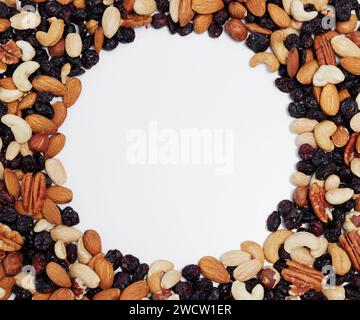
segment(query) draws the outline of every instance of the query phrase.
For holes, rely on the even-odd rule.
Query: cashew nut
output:
[[[291,34],[295,34],[299,33],[294,29],[292,28],[288,28],[286,29],[278,30],[272,33],[270,38],[270,42],[271,48],[273,51],[278,60],[281,64],[286,64],[287,58],[289,54],[289,52],[284,43],[285,39]]]
[[[251,259],[251,255],[248,253],[241,250],[230,250],[232,251],[228,251],[223,254],[220,259],[222,263],[226,266],[235,267],[242,263]]]
[[[315,258],[319,258],[321,256],[326,253],[328,245],[328,241],[327,240],[324,236],[321,236],[318,238],[320,242],[320,246],[318,250],[311,250],[310,252],[311,256]]]
[[[360,48],[351,40],[344,35],[339,35],[332,38],[331,41],[332,48],[334,49],[335,53],[341,57],[360,57]]]
[[[262,300],[264,296],[264,289],[261,284],[256,285],[253,289],[251,293],[250,293],[246,290],[246,286],[245,283],[239,281],[235,281],[232,285],[231,290],[232,295],[235,300]]]
[[[152,15],[157,9],[156,3],[155,0],[135,0],[133,10],[139,15]]]
[[[318,250],[320,247],[320,242],[318,238],[314,235],[313,234],[308,232],[302,231],[303,232],[298,232],[293,234],[287,238],[284,244],[284,248],[286,252],[291,253],[294,249],[302,247],[306,247],[310,249],[311,250]]]
[[[298,147],[302,145],[303,144],[308,144],[315,148],[317,148],[318,147],[315,139],[314,134],[313,132],[306,132],[304,133],[303,133],[298,136],[297,137],[295,142]]]
[[[350,122],[350,126],[352,130],[356,132],[360,132],[360,114],[358,113],[357,113],[351,118]]]
[[[239,281],[245,281],[249,280],[253,278],[259,273],[262,268],[263,264],[258,260],[257,259],[253,259],[241,263],[241,264],[237,266],[233,273],[234,278]]]
[[[313,11],[307,12],[306,10],[305,12],[304,5],[301,1],[297,0],[293,0],[291,3],[291,14],[297,21],[304,22],[309,21],[314,19],[318,16],[318,12],[317,11]]]
[[[66,259],[67,255],[67,253],[65,245],[63,241],[60,240],[56,242],[54,246],[54,252],[55,254],[58,258],[63,260]]]
[[[259,260],[262,265],[264,264],[265,258],[263,249],[260,245],[255,242],[251,241],[246,241],[242,243],[241,244],[241,250],[250,254],[253,260],[254,259]]]
[[[67,175],[64,167],[59,159],[51,158],[53,159],[47,159],[45,162],[45,168],[46,172],[49,176],[53,183],[60,186],[64,184],[65,183],[67,179]]]
[[[172,262],[165,260],[157,260],[151,264],[148,273],[148,277],[157,272],[167,272],[173,269],[174,268],[174,264]]]
[[[296,261],[305,265],[311,265],[314,263],[315,259],[310,253],[308,249],[304,247],[298,247],[300,248],[296,248],[290,253],[291,259]]]
[[[305,118],[298,118],[300,119],[296,119],[291,123],[290,127],[290,131],[296,134],[301,134],[307,132],[313,132],[315,127],[318,123],[318,121],[316,120]]]
[[[49,19],[50,23],[50,26],[47,32],[42,31],[38,31],[36,34],[36,38],[42,45],[47,47],[50,46],[55,45],[61,38],[63,34],[64,30],[64,22],[62,19],[58,19],[53,17]]]
[[[3,123],[10,128],[14,136],[16,141],[21,144],[23,144],[27,142],[32,136],[32,130],[30,126],[25,120],[18,116],[9,114],[5,114],[1,119],[2,124]]]
[[[36,53],[35,50],[29,42],[22,40],[18,40],[17,42],[16,40],[16,45],[21,49],[22,53],[22,58],[21,56],[22,61],[26,62],[27,61],[31,61],[34,57]]]
[[[318,146],[325,151],[329,152],[333,151],[335,147],[334,144],[331,139],[331,136],[336,132],[337,128],[336,124],[334,122],[327,120],[320,122],[316,127],[315,126],[314,133],[315,139]]]
[[[315,73],[313,79],[313,85],[318,87],[322,87],[329,83],[334,84],[338,84],[344,81],[345,80],[345,76],[343,72],[337,67],[332,65],[322,65]]]
[[[301,0],[301,1],[304,5],[307,4],[313,4],[315,6],[316,10],[320,12],[328,5],[329,1],[330,0]]]
[[[13,102],[17,100],[23,96],[23,93],[20,91],[16,89],[6,89],[2,87],[0,87],[0,100],[3,102],[8,103]]]
[[[331,256],[332,260],[332,265],[336,273],[337,274],[342,276],[349,272],[351,268],[351,262],[346,252],[336,244],[329,244],[328,247],[328,251]]]
[[[110,38],[111,38],[115,35],[118,30],[121,23],[121,16],[120,12],[117,8],[113,6],[108,6],[110,7],[107,7],[103,14],[102,19],[102,24],[103,30],[105,37]]]
[[[16,158],[20,151],[20,144],[18,142],[14,141],[12,141],[8,146],[6,150],[5,157],[6,160],[11,161]]]
[[[326,191],[327,191],[338,188],[340,185],[340,179],[338,175],[332,174],[325,180],[325,184],[324,187]]]
[[[91,268],[84,264],[79,263],[75,263],[70,266],[70,269],[69,274],[71,278],[78,278],[82,280],[86,286],[90,288],[97,288],[100,282],[100,279],[96,273]]]
[[[291,4],[293,0],[282,0],[282,3],[283,7],[287,14],[291,14]]]
[[[34,29],[38,27],[40,25],[41,21],[41,16],[37,13],[30,12],[26,11],[13,15],[10,19],[11,27],[17,30],[23,30]]]
[[[79,34],[77,33],[68,33],[65,39],[65,48],[68,55],[73,58],[79,57],[82,51],[82,40]]]
[[[310,177],[299,171],[297,171],[293,173],[290,178],[290,181],[294,186],[299,187],[305,187],[309,185],[310,181]]]
[[[71,71],[71,65],[70,63],[66,63],[62,66],[60,74],[61,76],[61,81],[64,85],[65,84],[69,77],[69,75]]]
[[[13,74],[12,79],[16,87],[21,91],[26,92],[31,90],[32,89],[32,85],[28,78],[31,74],[35,72],[40,66],[41,65],[37,62],[33,61],[28,61],[20,64],[15,70]]]
[[[354,193],[354,190],[350,188],[336,188],[338,189],[333,189],[326,192],[325,195],[326,201],[333,205],[338,205],[342,204],[351,199]]]
[[[266,64],[268,68],[268,71],[273,73],[274,72],[278,71],[280,67],[280,64],[278,60],[275,56],[274,54],[267,52],[260,52],[258,53],[257,53],[252,57],[250,61],[250,65],[251,67],[255,67],[259,65],[260,64]]]
[[[92,256],[86,249],[83,242],[83,238],[81,237],[78,242],[77,249],[77,255],[80,262],[84,264],[88,264],[92,258]]]
[[[170,16],[173,21],[173,22],[177,23],[179,20],[179,9],[180,1],[182,0],[170,0],[169,6],[169,10]]]
[[[330,287],[323,290],[324,295],[329,299],[327,300],[345,300],[346,296],[345,292],[345,288],[342,286],[336,286],[334,287]]]
[[[266,260],[270,262],[271,263],[275,263],[280,258],[279,255],[279,250],[281,245],[285,242],[287,238],[293,234],[293,232],[289,230],[283,229],[272,233],[267,237],[264,243],[263,247]]]
[[[352,159],[350,164],[351,172],[355,175],[360,178],[360,160],[359,158],[356,158]]]

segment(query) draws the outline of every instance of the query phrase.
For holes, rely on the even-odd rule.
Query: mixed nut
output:
[[[0,282],[0,299],[35,300],[147,300],[298,300],[360,300],[360,33],[359,29],[360,3],[356,0],[86,0],[0,0]],[[209,256],[202,257],[197,264],[190,264],[178,272],[171,261],[159,260],[149,265],[130,254],[124,255],[118,250],[110,250],[104,255],[100,235],[94,230],[81,231],[73,226],[79,223],[78,213],[67,204],[73,199],[73,192],[66,187],[66,171],[57,156],[65,146],[66,138],[59,130],[67,116],[67,110],[75,104],[81,92],[81,82],[77,77],[98,63],[101,50],[114,50],[119,44],[134,42],[134,28],[150,25],[155,29],[167,27],[172,34],[207,33],[215,39],[224,31],[237,42],[243,41],[255,53],[250,62],[252,68],[264,63],[270,72],[279,72],[274,84],[294,101],[289,104],[288,112],[294,119],[290,128],[297,136],[300,160],[290,181],[296,186],[292,200],[282,200],[266,222],[270,233],[262,246],[252,241],[242,242],[239,249],[225,252],[219,259]]]

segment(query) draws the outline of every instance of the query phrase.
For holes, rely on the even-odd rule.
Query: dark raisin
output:
[[[115,249],[116,250],[109,250],[106,255],[105,258],[112,263],[114,271],[115,270],[116,270],[120,267],[123,256],[121,252],[119,250]]]
[[[177,283],[173,290],[176,294],[178,294],[181,300],[189,300],[193,293],[192,284],[189,282],[184,282],[180,281],[182,282]]]
[[[139,259],[135,257],[132,255],[125,255],[122,260],[121,262],[121,266],[122,270],[131,274],[132,274],[135,272],[139,265]]]
[[[268,216],[266,224],[267,225],[267,229],[271,232],[273,232],[277,231],[281,223],[281,217],[278,211],[274,211]]]
[[[215,23],[212,23],[209,28],[208,31],[208,35],[212,38],[219,38],[223,31],[223,27]]]
[[[23,234],[31,232],[33,228],[34,222],[33,224],[33,220],[31,217],[27,216],[23,215],[25,216],[19,216],[16,223],[17,229],[19,232]]]
[[[71,207],[67,206],[69,207],[64,208],[61,212],[62,219],[62,223],[67,226],[73,226],[79,223],[80,222],[78,213]]]
[[[134,273],[132,277],[132,281],[135,282],[141,280],[143,280],[147,274],[149,270],[149,265],[145,263],[141,263],[143,264],[140,264]]]
[[[313,156],[314,152],[314,148],[311,145],[307,144],[303,144],[299,147],[298,152],[298,153],[301,159],[306,160],[310,160]]]
[[[77,246],[75,244],[71,243],[69,244],[67,244],[66,247],[67,259],[70,264],[72,264],[76,262],[77,258]]]
[[[198,265],[193,264],[185,266],[182,270],[182,276],[186,279],[192,282],[194,282],[199,279],[200,275],[200,269],[198,266]]]
[[[256,53],[265,51],[268,49],[269,45],[269,37],[265,35],[257,33],[252,33],[246,40],[246,44],[252,51]]]
[[[9,205],[3,205],[0,209],[0,222],[5,223],[10,223],[14,222],[17,218],[17,213],[14,207],[13,207]]]
[[[50,249],[53,244],[53,241],[51,237],[49,232],[45,231],[42,231],[35,236],[34,242],[34,246],[36,250],[41,251],[46,251]]]
[[[130,274],[126,272],[117,272],[114,277],[113,288],[118,288],[122,291],[123,290],[130,285]]]
[[[315,259],[314,266],[317,270],[322,271],[324,267],[333,265],[332,264],[332,260],[330,255],[326,253],[326,254],[323,255]]]
[[[15,296],[14,300],[32,300],[32,296],[31,292],[16,285],[12,287],[12,292]]]

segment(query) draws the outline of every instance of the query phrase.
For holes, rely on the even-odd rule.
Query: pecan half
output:
[[[6,64],[14,64],[18,63],[22,55],[22,51],[21,50],[16,44],[13,40],[9,40],[6,44],[0,45],[0,60]]]
[[[1,224],[0,225],[0,250],[9,252],[13,251],[17,251],[20,250],[24,242],[22,236],[16,231],[11,230],[7,225]]]
[[[122,19],[121,23],[121,27],[125,28],[134,27],[139,27],[146,26],[150,24],[152,20],[152,17],[150,16],[143,16],[131,15],[127,15],[129,16],[124,19]]]
[[[22,198],[22,205],[25,211],[32,215],[36,219],[41,217],[41,211],[44,205],[44,201],[46,197],[46,179],[43,173],[39,172],[34,176],[30,173],[25,174],[23,178],[21,190]]]
[[[322,282],[325,276],[321,272],[315,269],[299,263],[292,260],[286,262],[289,268],[287,269],[283,269],[281,273],[283,277],[286,281],[290,282],[297,287],[302,288],[307,290],[309,289],[313,289],[318,291],[322,291]]]
[[[350,231],[345,235],[341,235],[339,239],[339,241],[342,247],[347,253],[351,261],[352,265],[357,272],[360,272],[360,236],[358,232],[359,231]]]
[[[357,140],[359,136],[359,133],[353,133],[350,138],[347,144],[344,149],[343,160],[344,158],[344,163],[348,166],[349,166],[351,161],[353,158],[358,156],[356,149]]]
[[[309,194],[309,198],[314,212],[321,222],[322,220],[323,224],[328,222],[331,215],[330,206],[325,199],[325,189],[322,187],[317,183],[313,183],[310,188]]]
[[[316,55],[319,65],[332,65],[336,66],[337,64],[335,54],[333,50],[329,41],[324,35],[319,35],[315,37],[314,46]]]

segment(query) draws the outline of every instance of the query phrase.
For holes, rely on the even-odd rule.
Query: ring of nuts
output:
[[[356,0],[139,0],[30,0],[0,1],[0,295],[0,300],[14,299],[21,300],[179,300],[290,300],[299,299],[360,300],[360,28],[360,3]],[[100,235],[94,230],[82,231],[73,226],[79,223],[79,215],[69,204],[73,198],[72,190],[64,186],[67,179],[66,170],[57,156],[65,146],[66,137],[59,131],[67,116],[68,109],[76,103],[82,88],[78,77],[98,63],[101,52],[115,49],[118,45],[134,41],[136,28],[150,26],[156,29],[167,27],[171,33],[185,36],[194,31],[199,34],[207,32],[211,38],[218,38],[224,30],[236,42],[244,42],[255,53],[249,62],[252,68],[265,63],[269,72],[280,74],[274,85],[293,99],[287,111],[295,119],[290,126],[291,132],[297,135],[296,142],[300,159],[290,180],[296,187],[291,200],[283,200],[268,218],[266,224],[270,233],[263,245],[250,241],[242,242],[239,248],[225,252],[219,259],[206,255],[195,264],[190,264],[177,271],[172,261],[158,260],[149,265],[130,254],[123,255],[117,248],[104,253]]]

